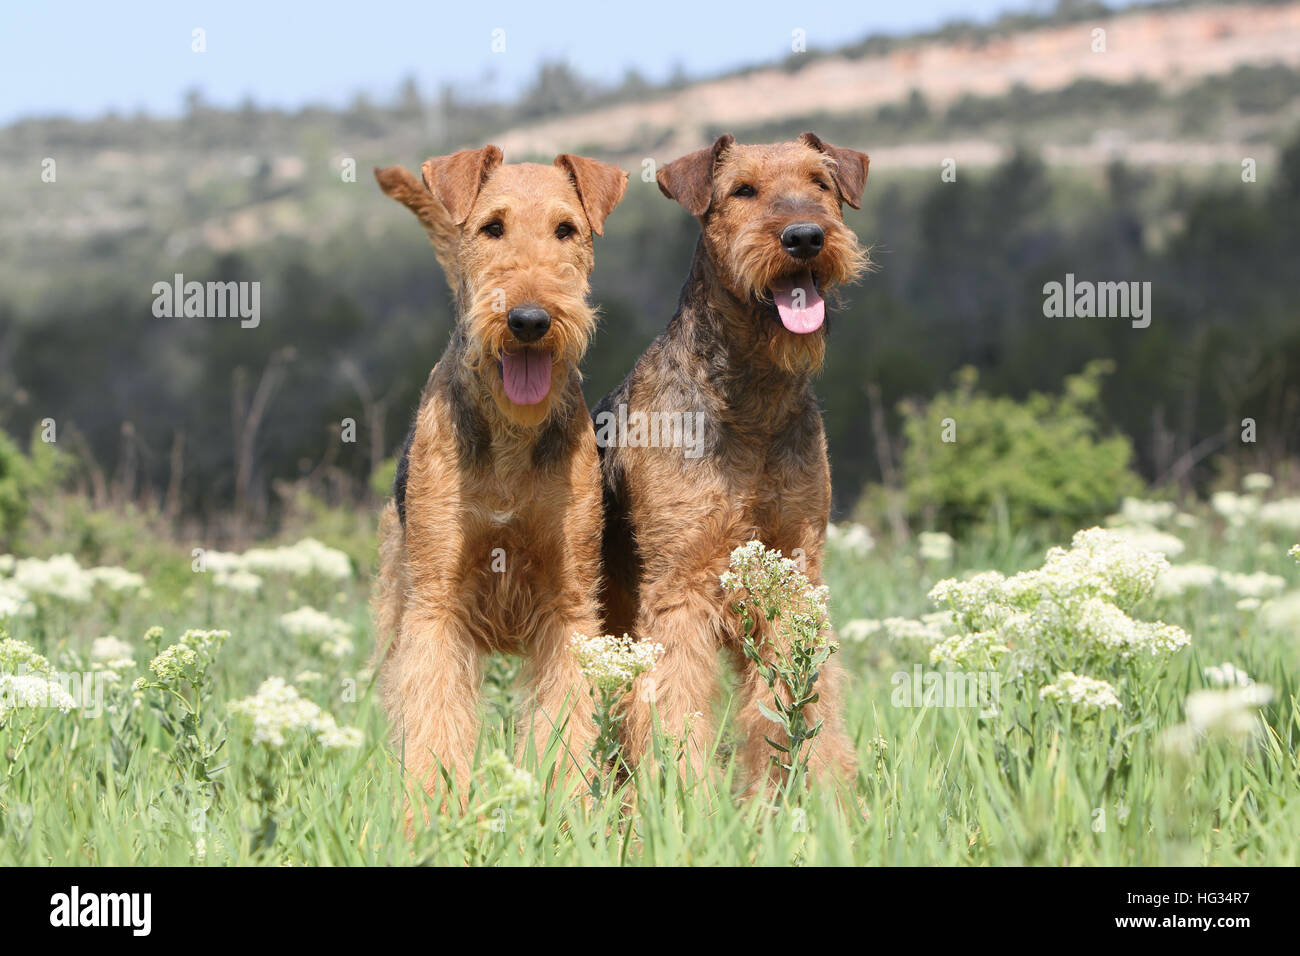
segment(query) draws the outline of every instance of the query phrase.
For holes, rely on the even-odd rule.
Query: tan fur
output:
[[[594,328],[596,315],[586,300],[593,259],[592,238],[623,193],[627,176],[621,170],[579,157],[560,156],[553,165],[502,165],[500,151],[491,146],[428,160],[422,183],[396,166],[376,173],[383,189],[419,216],[456,292],[458,318],[450,346],[429,377],[407,450],[403,525],[395,501],[385,507],[381,522],[380,567],[374,602],[378,665],[383,699],[409,773],[432,794],[437,790],[440,764],[464,791],[478,731],[483,654],[498,651],[523,654],[532,694],[520,751],[531,741],[541,754],[553,729],[567,718],[563,742],[571,771],[583,760],[594,733],[586,688],[566,644],[573,633],[598,634],[601,509],[599,462],[577,368]],[[553,368],[550,393],[537,406],[514,405],[503,389],[498,357],[507,346],[550,351]],[[514,341],[506,322],[508,310],[524,304],[546,308],[552,323],[543,338],[526,346]],[[500,223],[501,237],[483,232],[488,223]],[[561,223],[574,229],[566,239],[556,235]]]
[[[729,653],[741,677],[741,704],[737,717],[744,741],[741,756],[754,784],[769,778],[772,749],[763,737],[779,739],[779,729],[757,709],[771,694],[741,650],[741,624],[719,582],[733,548],[755,538],[789,557],[802,557],[811,582],[822,583],[822,556],[830,503],[830,473],[820,413],[809,383],[825,357],[825,329],[799,336],[776,322],[767,287],[774,279],[811,265],[824,292],[858,277],[866,266],[866,255],[840,215],[842,201],[856,206],[866,178],[867,156],[826,145],[810,133],[793,142],[759,146],[737,145],[729,136],[660,170],[660,188],[701,219],[702,235],[678,313],[638,362],[628,380],[597,406],[597,413],[625,403],[630,411],[704,411],[708,438],[705,455],[692,460],[679,449],[630,447],[607,448],[603,459],[606,499],[607,630],[661,643],[667,651],[659,665],[628,698],[626,732],[632,758],[645,757],[655,716],[671,736],[689,729],[687,759],[694,774],[707,772],[704,758],[715,737],[709,707],[717,689],[719,650]],[[833,658],[818,677],[819,701],[809,706],[810,719],[826,721],[815,743],[813,766],[819,773],[851,777],[857,759],[840,719],[842,674]],[[825,245],[815,259],[797,263],[781,246],[780,231],[792,221],[813,221],[825,231]],[[732,195],[741,183],[757,189],[753,198]]]

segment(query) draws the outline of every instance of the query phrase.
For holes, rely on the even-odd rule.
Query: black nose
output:
[[[783,230],[780,237],[783,248],[792,256],[798,259],[809,259],[815,256],[821,251],[824,241],[824,233],[821,227],[812,222],[797,222],[789,225]]]
[[[542,337],[548,330],[551,322],[549,315],[543,308],[536,306],[522,306],[511,309],[508,313],[507,318],[508,326],[515,337],[521,342],[528,343],[536,341]]]

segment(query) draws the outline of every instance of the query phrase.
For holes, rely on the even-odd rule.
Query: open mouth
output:
[[[504,390],[510,401],[518,405],[535,405],[544,400],[550,390],[552,367],[552,355],[548,349],[520,348],[514,351],[503,350],[499,359]]]
[[[811,270],[805,269],[773,281],[768,290],[780,321],[787,330],[799,334],[811,333],[822,327],[825,320],[825,304],[820,294],[815,274]]]

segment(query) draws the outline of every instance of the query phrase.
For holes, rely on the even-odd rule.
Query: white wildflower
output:
[[[355,728],[339,726],[333,717],[312,701],[301,696],[295,687],[278,677],[269,677],[260,686],[255,694],[228,704],[229,711],[245,722],[248,738],[253,744],[278,750],[291,743],[313,740],[327,749],[344,749],[358,746],[364,739],[362,732]]]
[[[234,553],[215,550],[206,550],[203,555],[203,569],[209,573],[218,574],[232,573],[243,569],[243,559],[241,555]]]
[[[492,802],[508,814],[522,809],[541,793],[541,786],[534,776],[524,769],[514,765],[503,751],[497,749],[481,763],[478,772],[485,781]]]
[[[77,702],[62,685],[37,674],[20,674],[0,673],[0,724],[7,723],[12,713],[16,710],[50,708],[66,713],[77,707]]]
[[[1280,594],[1286,588],[1286,581],[1282,577],[1264,572],[1245,574],[1223,571],[1219,577],[1220,582],[1229,590],[1241,597],[1260,599]]]
[[[852,619],[837,629],[841,639],[849,642],[858,643],[862,642],[881,631],[883,622],[873,619]]]
[[[345,580],[352,576],[351,561],[344,552],[331,548],[312,538],[306,538],[292,545],[272,548],[254,548],[244,553],[240,562],[240,569],[263,573],[278,573],[302,577],[315,573],[332,580]]]
[[[130,644],[111,635],[94,639],[91,646],[90,657],[93,664],[100,668],[110,671],[126,670],[134,667],[134,650]]]
[[[1221,491],[1214,493],[1211,497],[1211,507],[1219,514],[1232,526],[1240,526],[1256,517],[1259,511],[1260,503],[1257,497],[1249,495],[1240,495],[1231,491]]]
[[[1266,526],[1290,532],[1300,531],[1300,498],[1290,497],[1266,503],[1261,506],[1259,512],[1260,523]]]
[[[1250,684],[1252,685],[1193,691],[1185,700],[1185,710],[1188,726],[1200,736],[1244,744],[1263,731],[1258,709],[1272,699],[1272,690],[1268,685]]]
[[[49,675],[52,671],[49,661],[26,642],[6,637],[0,639],[0,672],[17,673],[33,673]]]
[[[1300,633],[1300,590],[1293,590],[1267,602],[1262,608],[1259,620],[1267,629],[1279,632]]]
[[[1258,472],[1254,472],[1244,476],[1241,483],[1243,490],[1249,493],[1259,493],[1270,490],[1274,483],[1273,477],[1266,473]]]
[[[955,542],[951,535],[944,532],[920,532],[919,537],[919,555],[923,560],[942,563],[952,560]]]
[[[1157,525],[1168,521],[1175,516],[1177,509],[1174,503],[1163,501],[1150,501],[1132,497],[1125,497],[1122,502],[1120,512],[1112,516],[1108,523],[1145,526]]]
[[[583,674],[591,684],[606,693],[616,693],[628,687],[635,678],[652,670],[664,652],[662,644],[632,640],[626,634],[621,638],[610,635],[590,637],[576,633],[571,638],[569,644]]]
[[[1008,649],[996,631],[984,631],[971,634],[959,634],[946,638],[931,650],[929,660],[934,665],[946,664],[954,669],[971,671],[995,668]]]
[[[1110,708],[1117,711],[1123,708],[1114,687],[1107,681],[1094,679],[1067,671],[1058,674],[1055,682],[1040,689],[1040,699],[1067,703],[1076,709],[1085,712],[1100,712]]]
[[[12,581],[31,595],[43,595],[74,603],[85,603],[92,599],[94,580],[70,554],[60,554],[45,560],[33,558],[20,559],[15,563]]]
[[[1219,687],[1236,686],[1254,686],[1256,682],[1248,674],[1231,663],[1225,662],[1219,665],[1206,667],[1203,670],[1203,675],[1208,682]]]
[[[35,607],[30,600],[26,590],[8,578],[0,578],[0,621],[9,618],[21,618],[30,617],[35,614]]]
[[[842,527],[832,524],[828,525],[826,539],[828,546],[839,549],[861,558],[868,556],[875,547],[875,541],[869,529],[859,523],[852,523]]]
[[[148,667],[156,683],[168,685],[183,681],[193,683],[198,680],[214,660],[217,653],[229,637],[229,632],[208,630],[192,629],[184,633],[179,642],[164,649],[152,659]],[[136,680],[136,689],[142,689],[148,682],[144,677]]]
[[[1185,549],[1185,543],[1174,535],[1147,525],[1134,524],[1122,526],[1111,530],[1119,539],[1142,551],[1162,553],[1170,558],[1178,557]]]
[[[769,608],[779,608],[783,616],[794,624],[807,623],[819,628],[825,624],[829,591],[826,586],[812,586],[795,561],[784,557],[778,551],[767,549],[760,540],[753,540],[734,549],[730,556],[729,569],[719,577],[725,589],[743,593],[736,603],[738,608],[750,614],[756,620],[766,616]]]
[[[214,586],[242,594],[250,594],[258,592],[262,588],[263,580],[260,576],[249,571],[237,569],[226,571],[214,572],[213,579]]]
[[[143,575],[115,566],[105,566],[90,569],[87,573],[94,583],[104,586],[109,590],[117,593],[138,591],[144,587],[145,581]]]
[[[283,630],[290,635],[320,640],[326,640],[349,637],[353,629],[348,623],[308,606],[304,606],[280,616],[280,624]]]
[[[1173,565],[1162,571],[1157,578],[1154,593],[1157,598],[1179,597],[1192,590],[1202,590],[1215,584],[1219,578],[1220,570],[1212,566],[1201,564],[1188,564],[1184,565]]]

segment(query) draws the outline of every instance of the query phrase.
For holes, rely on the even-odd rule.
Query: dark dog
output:
[[[764,738],[780,732],[757,708],[767,688],[741,649],[740,623],[718,581],[734,548],[754,538],[802,562],[811,581],[819,585],[830,498],[829,468],[823,425],[810,381],[822,364],[826,342],[824,293],[861,275],[867,257],[841,216],[842,202],[857,208],[867,175],[867,155],[828,145],[809,132],[792,142],[757,146],[737,145],[730,135],[661,169],[659,188],[698,218],[703,228],[677,312],[625,381],[596,407],[598,441],[606,415],[704,415],[703,454],[693,458],[676,449],[613,441],[601,449],[605,492],[606,630],[661,643],[666,655],[629,698],[626,731],[630,756],[643,757],[652,731],[652,702],[664,732],[685,738],[687,759],[698,775],[713,737],[708,711],[717,686],[719,649],[731,653],[743,681],[743,703],[738,716],[746,741],[742,756],[755,782],[767,775],[773,750]],[[809,719],[825,721],[814,750],[814,770],[850,773],[856,764],[853,747],[841,728],[839,708],[840,671],[833,661],[822,669]]]

